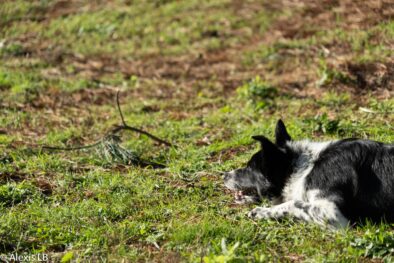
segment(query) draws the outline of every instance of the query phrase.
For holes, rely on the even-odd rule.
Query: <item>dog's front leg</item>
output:
[[[314,222],[318,224],[323,225],[327,224],[331,227],[338,228],[342,228],[348,226],[348,221],[342,214],[339,210],[335,203],[325,200],[319,200],[312,203],[301,201],[296,201],[292,200],[269,208],[265,207],[258,207],[249,212],[248,215],[250,218],[257,219],[272,218],[276,219],[281,218],[286,216],[290,216],[309,222]]]

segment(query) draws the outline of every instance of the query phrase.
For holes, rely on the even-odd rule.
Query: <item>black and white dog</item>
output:
[[[374,221],[386,220],[394,223],[394,144],[385,144],[369,140],[349,139],[323,142],[293,141],[289,135],[283,122],[279,119],[275,132],[276,139],[275,144],[263,136],[253,136],[253,138],[261,143],[261,150],[252,156],[246,167],[226,173],[224,180],[227,188],[237,191],[236,201],[240,203],[259,201],[264,197],[270,198],[275,206],[269,207],[258,207],[249,212],[248,216],[254,219],[272,218],[276,219],[287,216],[336,228],[346,227],[349,223],[368,218]]]

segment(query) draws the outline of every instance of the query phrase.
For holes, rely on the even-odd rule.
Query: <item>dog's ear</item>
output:
[[[278,146],[273,143],[267,138],[265,136],[259,135],[255,135],[257,136],[252,136],[252,138],[260,142],[264,154],[268,160],[271,160],[275,158],[283,156],[284,152],[281,151],[278,147]]]
[[[275,142],[277,146],[282,147],[284,146],[286,142],[291,140],[291,138],[286,129],[285,125],[281,119],[279,119],[276,126],[275,132],[276,140]]]
[[[251,139],[253,139],[260,142],[261,143],[264,141],[268,140],[269,141],[265,136],[261,135],[255,135],[251,137],[253,138]]]

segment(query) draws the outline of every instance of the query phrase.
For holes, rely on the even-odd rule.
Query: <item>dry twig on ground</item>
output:
[[[116,102],[118,110],[121,120],[121,125],[117,125],[110,131],[100,139],[94,143],[86,145],[67,147],[45,146],[40,147],[42,150],[63,151],[70,151],[87,149],[101,146],[101,153],[107,160],[111,159],[113,161],[120,161],[127,164],[134,164],[142,166],[151,166],[155,168],[163,168],[164,165],[148,161],[141,160],[135,153],[120,146],[120,136],[116,135],[123,130],[127,130],[139,133],[147,136],[151,139],[159,143],[169,147],[176,147],[167,141],[163,140],[152,134],[139,128],[133,127],[128,125],[125,121],[123,113],[121,109],[119,101],[119,97],[120,91],[118,91],[116,95]]]

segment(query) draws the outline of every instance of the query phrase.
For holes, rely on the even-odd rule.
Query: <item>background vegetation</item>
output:
[[[376,262],[394,260],[394,230],[388,224],[357,226],[342,232],[330,232],[315,226],[289,220],[253,222],[244,216],[253,206],[234,205],[232,194],[223,188],[220,172],[242,166],[258,147],[249,136],[263,133],[272,138],[274,126],[278,118],[284,119],[294,139],[311,138],[318,140],[348,137],[366,138],[393,143],[394,103],[394,21],[389,1],[323,1],[307,0],[253,1],[223,0],[201,1],[142,0],[82,1],[41,0],[29,1],[16,0],[0,2],[0,255],[47,253],[55,261],[95,261],[126,262],[145,261],[170,262],[281,261]],[[96,141],[115,124],[120,123],[114,100],[117,89],[121,90],[121,103],[127,122],[176,144],[176,149],[155,144],[148,137],[124,132],[122,145],[139,157],[165,164],[165,169],[144,168],[105,160],[94,150],[53,153],[35,150],[42,144],[64,146],[87,144]]]

